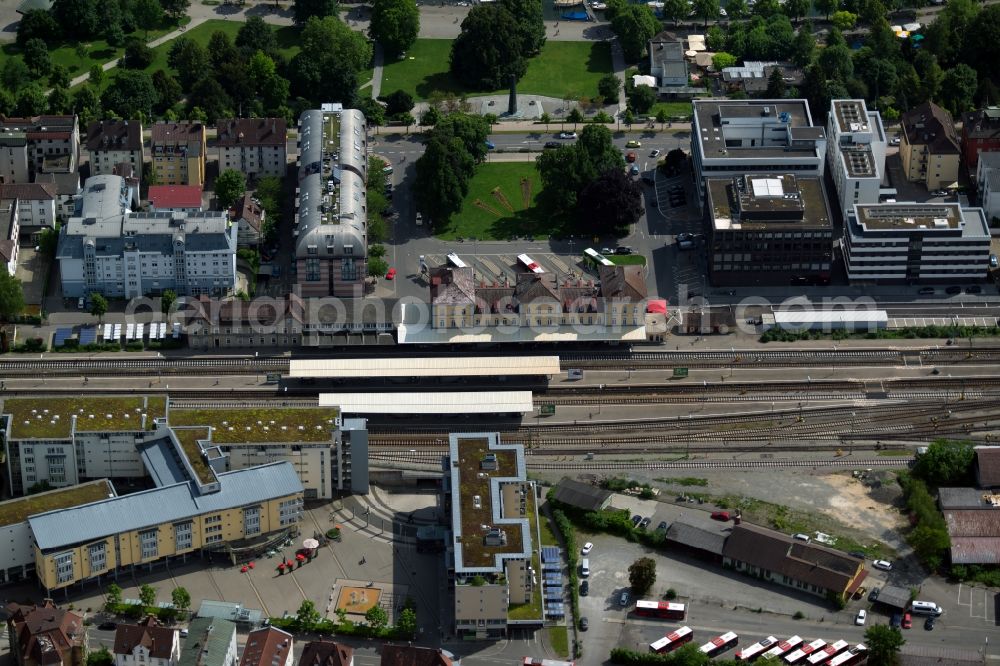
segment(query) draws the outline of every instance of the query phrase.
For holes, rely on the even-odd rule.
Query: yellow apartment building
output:
[[[157,185],[186,185],[204,187],[205,178],[207,142],[205,124],[198,122],[173,122],[161,121],[152,125],[151,152],[153,167]]]

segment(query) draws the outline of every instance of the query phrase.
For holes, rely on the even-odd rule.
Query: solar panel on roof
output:
[[[79,336],[79,344],[82,345],[92,344],[96,341],[97,331],[95,327],[84,327],[80,329]]]
[[[63,346],[67,339],[71,337],[73,333],[72,328],[58,328],[55,333],[54,338],[54,346],[59,347]]]

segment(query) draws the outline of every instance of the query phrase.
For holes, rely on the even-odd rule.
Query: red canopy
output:
[[[652,300],[648,301],[647,306],[647,313],[654,313],[667,314],[667,301],[662,299],[658,300]]]

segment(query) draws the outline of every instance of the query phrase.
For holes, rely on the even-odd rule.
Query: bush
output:
[[[798,620],[804,619],[805,617],[804,613],[800,611],[795,611],[797,612],[793,615],[793,619]]]
[[[671,601],[677,598],[677,594],[675,588],[668,588],[664,595],[665,600]]]

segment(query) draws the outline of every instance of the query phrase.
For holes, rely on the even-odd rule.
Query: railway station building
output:
[[[452,539],[446,550],[450,585],[455,597],[455,632],[458,637],[481,639],[504,637],[511,626],[539,626],[543,621],[540,556],[534,544],[539,543],[537,506],[535,484],[527,479],[522,445],[502,444],[497,433],[463,433],[450,435],[445,480],[445,494],[451,516]]]

